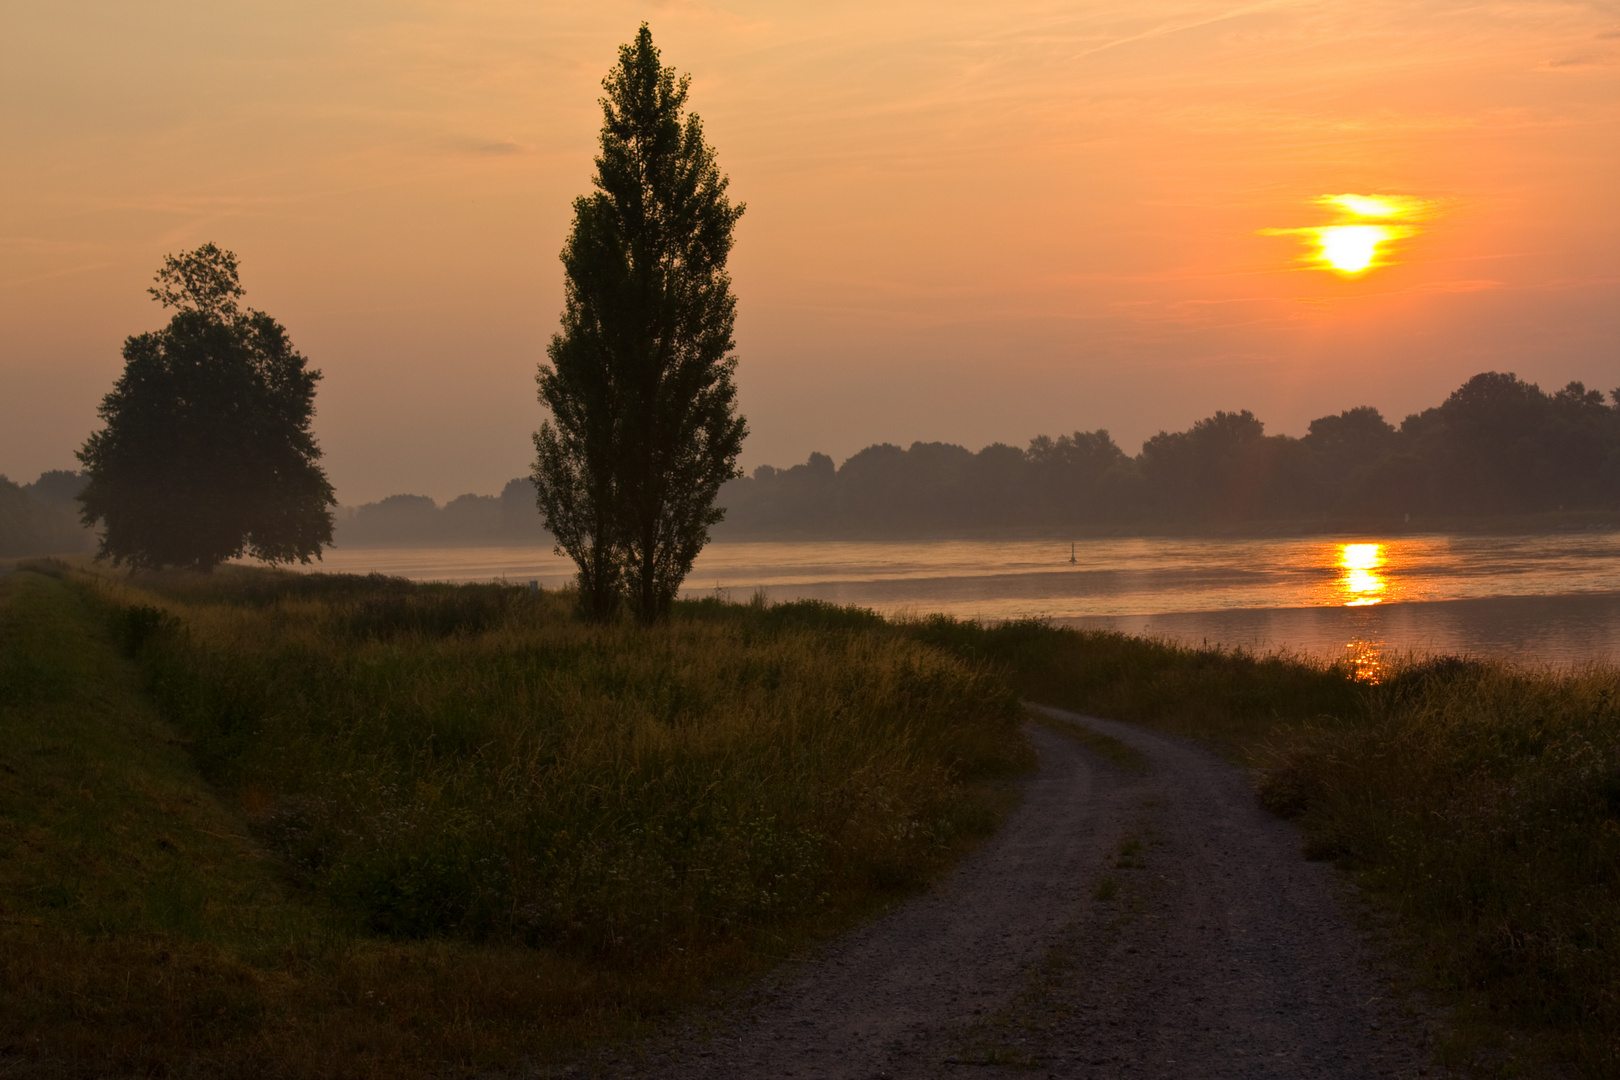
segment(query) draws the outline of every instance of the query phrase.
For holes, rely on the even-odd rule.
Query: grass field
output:
[[[127,581],[47,564],[0,581],[0,831],[0,1039],[8,1075],[225,1075],[394,1076],[507,1068],[639,1029],[711,988],[728,984],[918,888],[994,827],[1007,796],[999,782],[1030,766],[1017,699],[982,667],[892,633],[867,617],[823,608],[699,608],[664,628],[586,627],[571,619],[569,597],[501,587],[416,587],[397,581],[226,570],[206,580],[182,575]]]
[[[1370,684],[1351,668],[1018,623],[989,627],[940,619],[893,623],[866,612],[812,604],[683,603],[667,628],[587,627],[570,618],[568,596],[492,586],[414,586],[395,580],[240,571],[130,579],[37,562],[0,582],[0,1072],[20,1076],[458,1076],[551,1061],[582,1044],[610,1045],[909,894],[993,828],[1030,753],[1018,733],[1022,698],[1201,738],[1255,771],[1265,805],[1302,823],[1310,857],[1336,859],[1393,920],[1399,944],[1426,985],[1457,1007],[1446,1054],[1484,1076],[1620,1076],[1620,671],[1539,672],[1449,658],[1394,663]]]

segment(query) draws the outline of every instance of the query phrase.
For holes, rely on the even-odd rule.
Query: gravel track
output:
[[[1430,1073],[1421,1024],[1397,1007],[1347,916],[1344,888],[1325,865],[1303,861],[1297,829],[1262,812],[1246,775],[1198,746],[1133,726],[1046,709],[1059,722],[1082,724],[1138,750],[1148,764],[1141,770],[1122,769],[1045,727],[1030,728],[1042,764],[1000,832],[934,889],[762,985],[751,1002],[644,1048],[635,1061],[599,1062],[590,1071],[613,1075],[684,1078],[880,1078],[961,1077],[1362,1078]]]

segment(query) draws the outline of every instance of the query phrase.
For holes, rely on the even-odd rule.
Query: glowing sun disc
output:
[[[1387,230],[1377,225],[1331,225],[1316,235],[1322,246],[1322,261],[1343,274],[1358,274],[1369,267],[1378,256],[1378,245],[1388,239]]]
[[[1300,261],[1319,269],[1328,270],[1346,278],[1356,278],[1370,271],[1399,263],[1393,242],[1419,235],[1425,229],[1414,223],[1426,220],[1438,212],[1438,201],[1407,195],[1344,194],[1319,196],[1316,203],[1337,210],[1337,222],[1317,226],[1261,229],[1261,235],[1296,236],[1311,248]]]

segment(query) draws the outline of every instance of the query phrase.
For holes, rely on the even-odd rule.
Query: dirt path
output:
[[[1041,727],[1031,730],[1042,765],[1002,832],[961,865],[939,888],[839,942],[763,990],[754,1004],[721,1022],[716,1035],[679,1034],[639,1062],[611,1065],[610,1074],[682,1078],[1032,1076],[1166,1078],[1357,1078],[1420,1075],[1428,1062],[1412,1021],[1402,1019],[1371,970],[1344,913],[1342,892],[1327,867],[1302,860],[1298,831],[1260,811],[1246,776],[1196,746],[1133,726],[1047,711],[1117,739],[1144,755],[1145,769],[1124,769]]]

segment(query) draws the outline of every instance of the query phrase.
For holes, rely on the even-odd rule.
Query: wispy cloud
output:
[[[1566,70],[1605,67],[1613,64],[1613,58],[1611,54],[1593,52],[1548,60],[1541,65],[1538,70]]]
[[[495,157],[521,155],[535,152],[536,148],[510,137],[498,139],[481,138],[468,136],[451,136],[442,141],[445,148],[453,153],[477,156]]]

